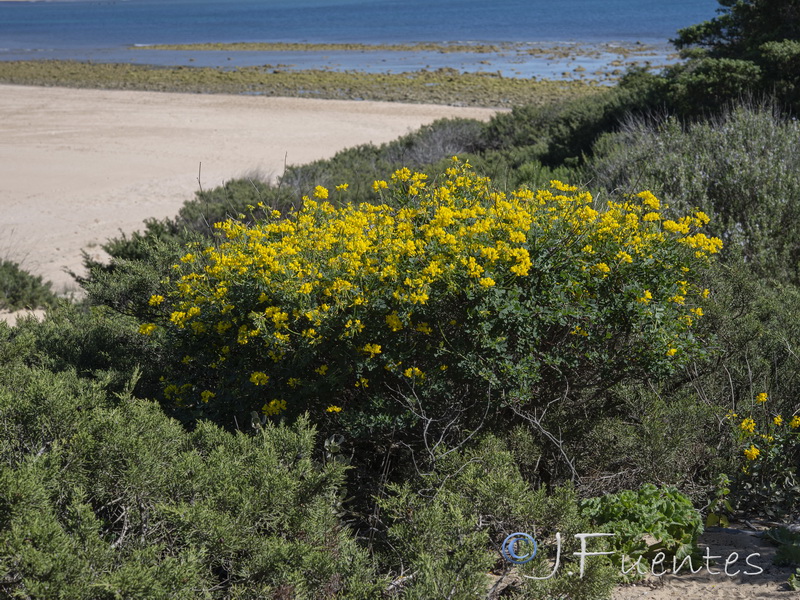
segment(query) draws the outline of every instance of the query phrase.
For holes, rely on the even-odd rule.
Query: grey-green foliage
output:
[[[711,218],[710,231],[722,237],[725,243],[723,256],[739,256],[760,275],[800,281],[800,176],[800,123],[777,116],[769,107],[751,107],[739,106],[718,117],[684,126],[674,119],[651,123],[641,120],[632,121],[622,132],[606,136],[595,148],[595,158],[587,168],[587,174],[599,188],[634,192],[648,189],[672,206],[672,214],[680,214],[695,208],[705,211]]]
[[[0,309],[15,310],[26,308],[42,308],[55,305],[57,301],[55,294],[51,291],[51,282],[43,282],[42,276],[35,276],[22,269],[17,263],[9,260],[1,260],[0,265]]]
[[[397,571],[403,571],[405,578],[397,583],[404,598],[426,599],[431,598],[467,599],[483,597],[490,588],[510,587],[504,592],[518,598],[545,599],[553,598],[596,599],[607,597],[616,578],[605,559],[588,560],[584,578],[579,578],[572,553],[580,548],[574,533],[590,532],[589,522],[580,515],[576,494],[570,486],[532,489],[520,474],[518,463],[533,459],[529,456],[520,461],[498,437],[488,436],[462,449],[438,452],[429,472],[389,487],[390,494],[379,501],[391,548],[388,559]],[[527,531],[539,541],[541,550],[533,561],[522,568],[520,572],[544,577],[552,571],[556,550],[555,535],[559,532],[562,539],[560,567],[554,578],[538,581],[518,578],[517,568],[504,561],[500,553],[501,544],[509,534]],[[510,438],[531,437],[519,428]],[[514,443],[517,448],[532,448],[530,443]]]
[[[336,464],[321,465],[312,460],[315,432],[304,418],[291,427],[269,426],[253,434],[229,433],[210,423],[200,423],[192,433],[164,415],[156,404],[135,399],[125,392],[114,398],[101,386],[66,372],[58,374],[8,361],[0,375],[0,597],[78,600],[82,598],[330,598],[371,598],[379,588],[370,560],[337,516],[340,491],[344,483],[344,469]]]

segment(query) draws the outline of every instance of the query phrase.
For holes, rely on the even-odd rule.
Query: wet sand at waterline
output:
[[[365,143],[385,143],[439,118],[460,117],[488,120],[497,110],[430,105],[266,97],[91,90],[0,85],[0,259],[12,259],[30,272],[52,281],[57,293],[76,289],[66,270],[81,271],[81,250],[99,259],[104,254],[99,246],[110,237],[142,229],[144,219],[174,216],[186,200],[191,199],[200,186],[208,190],[231,179],[255,173],[267,177],[280,176],[285,164],[301,164],[331,156],[341,149]]]

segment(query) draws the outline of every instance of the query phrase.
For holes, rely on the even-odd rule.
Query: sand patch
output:
[[[327,157],[342,149],[365,143],[385,143],[439,118],[462,117],[488,120],[496,110],[430,105],[263,97],[90,90],[0,85],[0,256],[20,262],[23,268],[53,282],[56,293],[75,288],[67,270],[80,270],[82,249],[99,258],[103,253],[99,246],[111,236],[140,229],[145,218],[173,216],[201,185],[207,189],[252,172],[273,176],[281,174],[285,164],[301,164]]]

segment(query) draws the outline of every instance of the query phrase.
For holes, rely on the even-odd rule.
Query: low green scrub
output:
[[[488,150],[519,153],[524,152],[527,160],[537,160],[548,166],[579,165],[585,155],[590,155],[595,141],[602,134],[614,130],[633,114],[646,111],[658,101],[664,83],[658,78],[644,71],[631,71],[615,86],[586,97],[570,99],[565,98],[558,102],[542,105],[531,104],[513,108],[511,112],[497,115],[489,123],[485,132],[485,146]],[[511,167],[517,167],[520,163],[511,163]]]
[[[493,73],[461,73],[454,69],[393,74],[384,73],[340,72],[321,70],[287,70],[276,66],[242,67],[234,70],[218,68],[184,67],[158,67],[124,64],[91,63],[49,60],[45,61],[0,61],[0,82],[11,84],[175,92],[251,94],[267,96],[386,101],[500,108],[533,103],[541,105],[559,101],[565,97],[576,98],[597,93],[598,86],[578,81],[562,82],[512,78],[505,78]]]
[[[18,366],[0,370],[0,420],[4,433],[0,442],[0,593],[4,597],[89,599],[130,597],[143,598],[375,598],[384,586],[367,555],[338,517],[339,497],[345,484],[343,465],[321,462],[314,461],[315,431],[302,417],[291,427],[268,425],[252,434],[228,433],[209,423],[200,423],[189,433],[152,403],[138,400],[123,392],[114,398],[101,385],[83,380],[68,372],[60,374]]]
[[[58,300],[51,290],[51,282],[43,282],[42,276],[34,276],[20,268],[17,263],[3,259],[0,263],[0,310],[11,310],[44,308],[54,306]]]
[[[484,597],[489,590],[522,599],[552,599],[568,597],[573,600],[606,598],[617,579],[607,558],[587,558],[584,571],[579,578],[579,561],[573,554],[581,549],[575,534],[594,531],[586,517],[581,514],[577,498],[571,486],[533,490],[520,474],[517,458],[497,437],[489,436],[465,448],[439,448],[426,469],[402,483],[389,486],[387,496],[379,500],[380,518],[387,531],[387,560],[396,574],[393,585],[402,590],[402,597],[422,600],[444,597],[463,599]],[[525,532],[535,537],[541,549],[531,562],[516,566],[501,557],[500,549],[507,537],[515,532]],[[402,569],[413,572],[413,577],[401,577]],[[558,553],[560,567],[552,566]]]

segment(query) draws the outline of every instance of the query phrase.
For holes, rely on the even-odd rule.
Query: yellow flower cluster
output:
[[[521,189],[507,194],[492,189],[489,179],[475,175],[467,164],[455,161],[435,187],[428,184],[426,175],[402,169],[391,175],[391,183],[377,180],[372,187],[381,198],[394,193],[393,203],[331,205],[327,188],[317,186],[300,209],[285,217],[274,210],[267,219],[252,226],[232,219],[218,224],[219,242],[183,256],[176,270],[184,272],[167,296],[152,296],[149,305],[170,304],[169,325],[210,341],[213,369],[227,362],[233,351],[259,339],[258,356],[270,358],[252,366],[268,372],[256,371],[249,376],[252,385],[295,388],[304,385],[298,380],[281,379],[270,369],[300,347],[312,347],[326,340],[357,340],[367,326],[360,320],[379,286],[382,292],[384,338],[359,339],[354,350],[370,359],[385,358],[394,338],[415,332],[430,336],[436,329],[414,315],[438,293],[489,294],[533,273],[533,247],[575,245],[578,272],[568,284],[576,302],[591,299],[598,282],[624,282],[624,270],[654,263],[673,270],[671,261],[659,262],[658,248],[671,242],[690,247],[699,258],[717,252],[722,242],[697,231],[709,219],[701,212],[676,221],[662,220],[659,211],[667,208],[648,191],[621,202],[609,202],[601,207],[589,193],[555,180],[546,190]],[[668,289],[632,289],[625,292],[639,310],[656,312],[655,304],[670,299],[683,310],[681,328],[702,315],[702,309],[690,303],[702,293],[681,279]],[[664,339],[660,356],[677,354],[678,339]],[[276,414],[285,409],[285,400],[274,400],[263,407],[266,414]],[[416,367],[401,371],[415,382],[422,382],[426,375]],[[324,377],[328,367],[320,361],[308,368]],[[365,389],[368,380],[354,376],[352,382]],[[156,325],[141,325],[140,332],[150,334]],[[245,299],[241,289],[257,290]]]
[[[740,424],[741,430],[745,432],[750,434],[754,433],[756,425],[755,421],[751,418],[747,417]]]
[[[757,459],[760,454],[760,450],[752,444],[750,447],[744,450],[744,454],[747,459],[752,461]]]

